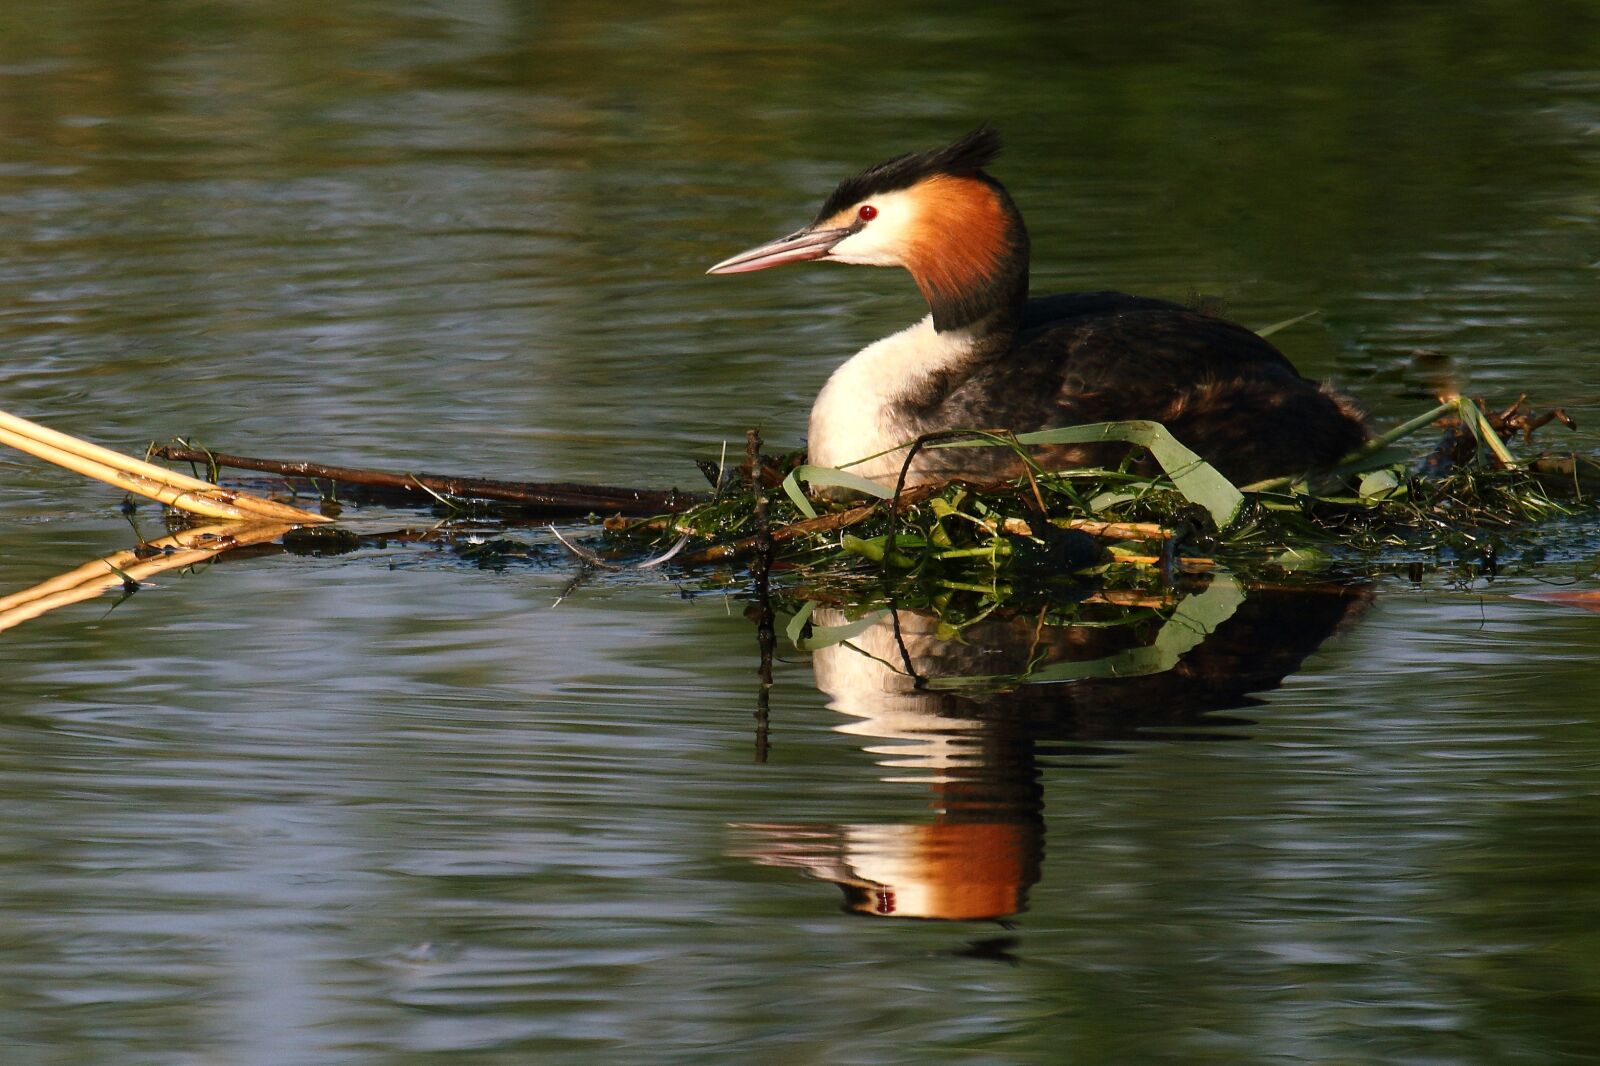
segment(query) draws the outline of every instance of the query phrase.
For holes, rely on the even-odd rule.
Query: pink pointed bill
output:
[[[790,235],[747,250],[722,261],[707,269],[706,274],[732,274],[756,271],[789,263],[816,260],[825,257],[832,247],[853,231],[847,228],[820,230],[805,229]]]

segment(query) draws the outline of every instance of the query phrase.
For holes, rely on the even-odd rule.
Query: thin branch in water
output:
[[[592,567],[613,570],[623,569],[620,566],[610,563],[597,554],[568,540],[554,524],[548,524],[546,528],[569,552],[586,564]]]
[[[589,580],[597,571],[596,567],[586,564],[580,568],[579,572],[564,586],[555,600],[551,605],[551,610],[559,607],[562,602]]]
[[[751,486],[755,496],[755,537],[757,548],[752,570],[755,581],[758,606],[757,632],[759,651],[757,708],[754,715],[756,721],[755,760],[761,763],[767,762],[769,750],[770,691],[773,683],[772,664],[776,638],[774,616],[770,592],[770,567],[773,555],[773,540],[769,523],[768,502],[761,480],[761,452],[762,440],[759,430],[753,428],[747,431],[746,441],[751,477]]]
[[[241,456],[197,449],[190,445],[170,444],[156,447],[151,454],[173,461],[205,462],[235,469],[255,470],[297,479],[321,479],[364,488],[370,494],[387,494],[403,503],[415,503],[423,491],[461,499],[489,501],[569,514],[593,512],[650,515],[679,512],[706,499],[702,495],[669,490],[641,489],[559,482],[521,482],[467,476],[396,472],[334,466],[303,461],[283,461]]]

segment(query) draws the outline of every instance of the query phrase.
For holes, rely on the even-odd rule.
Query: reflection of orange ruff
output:
[[[1544,601],[1561,605],[1575,607],[1594,612],[1600,612],[1600,590],[1590,589],[1575,591],[1547,591],[1531,592],[1519,594],[1518,598]]]
[[[847,864],[858,879],[842,883],[850,910],[879,916],[959,920],[992,919],[1024,910],[1026,890],[1037,878],[1038,826],[1011,823],[939,823],[928,825],[852,826],[846,832]]]

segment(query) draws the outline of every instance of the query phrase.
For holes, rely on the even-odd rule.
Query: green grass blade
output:
[[[1144,419],[1082,425],[1018,434],[1015,439],[1022,445],[1078,444],[1119,441],[1141,445],[1149,451],[1180,493],[1209,512],[1218,528],[1225,529],[1235,521],[1244,504],[1244,497],[1236,487],[1211,466],[1179,441],[1161,424]],[[995,446],[995,442],[984,440],[943,442],[929,447],[956,447]]]
[[[797,649],[802,648],[802,633],[816,606],[816,601],[807,600],[802,603],[801,607],[785,627],[785,635]]]
[[[891,498],[894,494],[893,488],[885,486],[856,474],[834,468],[809,465],[802,465],[794,470],[786,481],[791,480],[803,481],[814,487],[837,487],[851,489],[881,499]]]
[[[804,493],[800,488],[796,476],[800,469],[805,468],[798,468],[787,475],[782,483],[782,488],[788,497],[807,519],[813,519],[817,517],[817,513]]]
[[[1185,597],[1162,626],[1151,644],[1096,660],[1056,662],[1024,675],[1005,675],[929,678],[923,684],[929,690],[944,690],[991,686],[1005,682],[1060,683],[1095,678],[1138,676],[1164,672],[1174,668],[1182,656],[1198,645],[1236,612],[1245,599],[1245,591],[1232,575],[1219,572],[1203,592]]]
[[[846,641],[864,632],[890,613],[887,609],[880,609],[870,613],[855,621],[835,626],[813,626],[812,633],[802,644],[797,641],[795,646],[803,651],[813,651]]]
[[[1320,310],[1313,310],[1300,315],[1277,322],[1255,331],[1258,336],[1264,339],[1313,317],[1319,314]]]
[[[1517,464],[1481,409],[1471,400],[1465,397],[1459,397],[1456,402],[1461,419],[1475,436],[1480,444],[1485,448],[1508,470],[1518,469]]]

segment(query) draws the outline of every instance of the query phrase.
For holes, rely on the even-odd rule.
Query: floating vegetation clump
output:
[[[1502,438],[1530,426],[1519,405],[1488,415],[1479,403],[1463,398],[1450,401],[1378,437],[1335,469],[1310,480],[1283,478],[1238,489],[1153,422],[1110,423],[1021,435],[947,432],[911,443],[907,453],[926,447],[1010,447],[1028,464],[1024,476],[1004,483],[949,482],[887,487],[839,470],[795,464],[763,465],[759,488],[750,478],[681,513],[634,521],[613,518],[606,527],[625,550],[652,551],[677,543],[681,565],[769,554],[775,568],[816,581],[871,583],[893,577],[903,603],[907,584],[919,588],[924,599],[966,591],[991,604],[1050,587],[1085,583],[1134,589],[1170,584],[1178,574],[1223,570],[1250,576],[1364,563],[1368,569],[1450,549],[1459,556],[1492,554],[1501,535],[1585,507],[1595,463],[1584,459],[1516,461]],[[1027,457],[1030,445],[1128,441],[1128,456],[1115,468],[1040,469]],[[1423,463],[1395,445],[1396,440],[1440,423],[1445,437]],[[833,499],[840,489],[855,494],[856,503]]]
[[[1588,516],[1600,485],[1600,464],[1588,456],[1541,456],[1519,462],[1506,445],[1553,419],[1572,424],[1559,410],[1536,416],[1518,402],[1497,413],[1459,397],[1381,434],[1330,471],[1236,487],[1156,423],[1136,420],[1025,433],[950,430],[905,444],[899,483],[886,486],[844,470],[806,465],[802,456],[764,457],[752,430],[743,475],[709,466],[712,492],[700,493],[367,470],[229,455],[183,444],[151,449],[163,458],[204,464],[213,479],[222,465],[274,474],[277,488],[321,498],[322,514],[166,470],[0,412],[0,441],[189,512],[272,526],[279,550],[312,555],[342,554],[368,544],[437,543],[479,567],[494,569],[577,556],[584,564],[569,590],[604,568],[697,572],[716,585],[753,578],[764,649],[775,629],[774,604],[795,617],[791,630],[848,632],[876,610],[925,612],[944,637],[971,632],[978,623],[1018,625],[1037,636],[1045,627],[1165,632],[1163,657],[1184,643],[1173,624],[1209,630],[1238,605],[1213,588],[1261,589],[1337,584],[1387,569],[1452,564],[1471,573],[1493,572],[1503,556],[1538,562],[1562,536],[1592,548],[1592,531],[1568,518]],[[19,618],[117,586],[132,590],[150,559],[204,559],[269,534],[229,532],[202,543],[157,542],[92,564],[68,597],[54,580],[9,598]],[[907,482],[922,449],[1010,448],[1023,474],[1010,481]],[[443,509],[445,520],[427,529],[362,534],[330,525],[333,486],[348,498]],[[551,525],[556,544],[533,544],[503,534],[513,522],[604,515],[608,545],[577,544]],[[1125,444],[1116,466],[1045,470],[1032,460],[1034,446]],[[1438,424],[1444,437],[1423,460],[1395,442]],[[1120,651],[1104,659],[1107,671],[1120,675],[1135,667]],[[843,623],[811,621],[820,605],[845,614]]]

